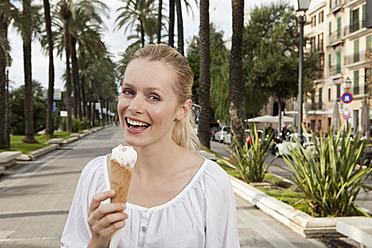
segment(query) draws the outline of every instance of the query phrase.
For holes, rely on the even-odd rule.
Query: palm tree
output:
[[[169,25],[168,32],[169,38],[168,42],[169,46],[174,47],[174,32],[175,14],[175,0],[169,0]]]
[[[242,145],[244,144],[244,120],[245,116],[244,97],[244,88],[242,54],[243,32],[244,10],[244,0],[232,0],[232,14],[233,28],[232,43],[230,63],[229,93],[230,104],[229,108],[231,133],[236,139],[239,144]],[[233,146],[236,146],[235,142],[232,142]]]
[[[160,44],[161,42],[161,37],[162,21],[162,15],[163,1],[161,0],[159,0],[158,7],[158,13],[157,30],[157,43]]]
[[[19,19],[14,24],[19,33],[21,33],[23,44],[24,73],[25,84],[24,91],[24,95],[25,101],[24,100],[25,129],[25,138],[21,141],[24,143],[38,143],[34,137],[33,105],[33,97],[32,74],[32,57],[31,53],[32,45],[32,36],[35,32],[37,28],[38,13],[38,9],[34,8],[31,4],[32,0],[22,0],[22,12]]]
[[[8,29],[10,21],[17,15],[17,9],[8,1],[1,1],[0,4],[0,149],[11,147],[8,143],[6,135],[6,67],[10,65],[11,59],[9,55],[10,47],[8,39]]]
[[[140,25],[141,42],[141,46],[144,47],[145,43],[145,27],[146,19],[148,18],[155,17],[156,9],[154,5],[154,0],[129,0],[126,2],[126,6],[121,7],[116,11],[122,11],[116,20],[117,24],[115,29],[120,29],[125,26],[124,32],[126,33],[129,27],[131,28],[135,27],[138,20]]]
[[[210,36],[209,13],[209,0],[200,0],[200,29],[199,33],[200,37],[200,67],[199,90],[199,105],[201,106],[201,110],[199,118],[198,133],[199,138],[202,145],[210,149],[209,117],[210,119],[210,107],[209,103],[210,99]]]
[[[181,0],[175,0],[176,9],[177,13],[177,28],[178,32],[177,47],[178,51],[183,55],[184,55],[184,44],[183,27],[183,22],[182,11]]]
[[[47,117],[45,134],[49,136],[53,136],[54,130],[53,108],[54,86],[54,74],[55,76],[54,69],[53,46],[53,39],[52,35],[51,22],[50,7],[49,0],[43,0],[44,8],[44,14],[46,29],[48,43],[49,59],[49,73],[48,98]]]
[[[71,17],[71,13],[69,3],[65,0],[60,0],[62,1],[58,3],[60,8],[59,13],[63,20],[63,38],[65,51],[66,75],[66,96],[65,101],[67,113],[66,129],[68,132],[72,132],[72,110],[71,87],[71,83],[70,60],[70,49],[71,51],[70,42],[69,25],[69,21]]]

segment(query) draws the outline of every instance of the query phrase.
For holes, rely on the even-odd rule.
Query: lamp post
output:
[[[7,69],[6,74],[6,133],[7,145],[7,149],[10,149],[10,133],[9,116],[9,69]]]
[[[310,0],[295,0],[294,3],[294,8],[296,12],[303,12],[303,14],[300,14],[299,18],[300,30],[299,54],[299,87],[298,91],[299,97],[299,115],[298,138],[300,143],[303,144],[303,132],[302,128],[303,116],[303,75],[304,70],[303,65],[303,53],[304,25],[306,21],[306,18],[305,13],[308,9],[309,8]]]

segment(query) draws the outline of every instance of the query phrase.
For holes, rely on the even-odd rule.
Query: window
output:
[[[329,35],[331,35],[332,31],[332,22],[329,22]]]
[[[356,63],[354,62],[359,62],[359,40],[355,40],[354,43],[354,61],[352,62]]]
[[[332,65],[331,62],[331,54],[329,54],[328,59],[328,66],[330,69]]]
[[[316,52],[316,46],[315,37],[311,37],[310,40],[311,48],[311,52]]]
[[[368,94],[368,87],[367,87],[370,83],[371,78],[372,74],[372,68],[365,68],[365,77],[364,90],[364,94]]]
[[[358,30],[359,30],[359,8],[352,10],[350,10],[350,33],[354,32]]]
[[[332,100],[331,99],[331,88],[329,88],[328,91],[328,101]]]
[[[315,15],[311,17],[311,27],[315,27],[316,25],[316,15]]]
[[[341,17],[340,15],[337,19],[337,39],[340,39],[341,37]]]
[[[319,88],[319,96],[318,109],[322,109],[322,88]]]
[[[354,92],[353,90],[354,95],[358,95],[359,93],[359,70],[355,70],[357,71],[354,71]]]
[[[323,33],[319,34],[318,35],[318,51],[322,52],[323,50]]]
[[[336,69],[336,73],[341,73],[341,51],[337,51],[337,60]]]
[[[367,35],[369,36],[366,36],[366,46],[367,50],[369,48],[371,48],[371,35]]]
[[[336,101],[339,102],[340,102],[341,92],[341,84],[337,84],[337,97]]]
[[[320,11],[322,12],[319,12],[319,16],[318,18],[319,20],[318,19],[319,23],[323,23],[324,21],[324,11]]]
[[[366,5],[364,5],[366,4],[362,5],[362,23],[361,24],[363,29],[365,26],[366,17],[365,13],[366,15],[365,10]]]

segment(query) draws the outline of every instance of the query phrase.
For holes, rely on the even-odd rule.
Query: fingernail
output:
[[[123,209],[126,207],[124,203],[122,203],[121,206]]]
[[[114,190],[110,190],[109,193],[111,195],[112,195],[116,192]]]

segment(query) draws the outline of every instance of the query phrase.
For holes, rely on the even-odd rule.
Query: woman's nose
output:
[[[134,114],[135,113],[142,113],[143,111],[143,100],[141,96],[137,95],[133,98],[132,99],[128,108],[129,111]]]

